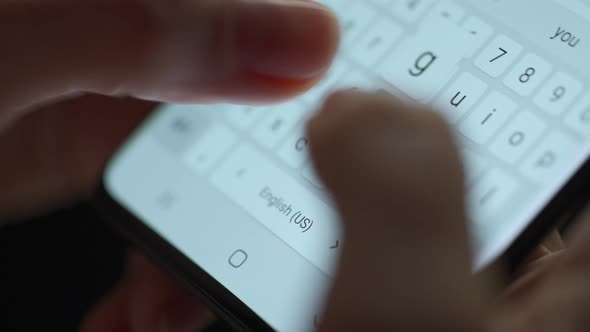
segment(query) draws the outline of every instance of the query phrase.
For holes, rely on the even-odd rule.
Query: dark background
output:
[[[112,232],[89,205],[82,204],[60,212],[17,225],[0,228],[0,305],[2,309],[2,331],[76,331],[84,315],[120,277],[128,244],[119,236]],[[227,331],[231,330],[222,322],[217,322],[208,330],[213,331]]]

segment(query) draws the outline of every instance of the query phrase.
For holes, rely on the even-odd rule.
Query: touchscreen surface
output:
[[[321,314],[322,300],[332,277],[342,243],[340,224],[322,184],[315,175],[307,154],[308,142],[304,132],[305,121],[329,91],[342,88],[381,89],[400,97],[435,106],[455,129],[467,169],[468,195],[475,270],[481,268],[501,254],[588,157],[590,146],[590,6],[579,0],[476,0],[454,1],[414,0],[322,0],[340,16],[343,38],[339,55],[324,81],[304,96],[283,104],[265,107],[169,105],[162,106],[110,163],[105,178],[106,188],[115,199],[231,291],[274,328],[286,331],[312,330],[315,316]]]

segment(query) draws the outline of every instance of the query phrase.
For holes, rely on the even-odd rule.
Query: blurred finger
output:
[[[130,255],[129,271],[120,283],[88,316],[84,322],[81,330],[85,332],[101,332],[105,331],[136,332],[192,332],[197,331],[209,324],[213,317],[211,313],[197,299],[168,276],[153,265],[144,257],[134,253]]]
[[[156,106],[152,103],[129,99],[116,99],[98,96],[87,96],[45,107],[38,112],[30,113],[6,130],[0,132],[0,154],[11,158],[4,158],[1,166],[0,179],[3,189],[0,193],[0,219],[4,221],[24,218],[39,214],[90,195],[97,186],[103,166],[114,151],[137,125]]]
[[[581,216],[581,220],[578,224],[578,226],[574,231],[575,235],[570,243],[568,251],[567,259],[564,260],[562,268],[568,270],[587,273],[590,276],[590,207],[588,207]]]
[[[553,253],[536,262],[528,272],[510,288],[502,303],[498,317],[498,331],[552,331],[575,332],[587,331],[588,324],[590,324],[590,285],[588,281],[590,277],[590,227],[582,221],[575,238],[572,242],[570,248]]]
[[[554,271],[556,267],[566,256],[566,251],[561,251],[554,253],[552,253],[545,249],[541,256],[527,264],[505,291],[502,297],[502,301],[519,301],[536,291],[546,282],[550,274]]]
[[[472,331],[480,322],[482,301],[488,295],[475,282],[471,274],[463,201],[463,173],[452,135],[443,120],[435,114],[421,109],[404,106],[392,97],[352,92],[336,94],[329,98],[320,114],[310,122],[309,129],[312,155],[319,173],[332,194],[341,214],[346,233],[342,258],[323,326],[325,331],[361,328],[376,330],[429,330],[435,327],[458,331]]]
[[[60,1],[8,1],[0,4],[0,41],[4,45],[0,72],[4,73],[0,86],[3,96],[0,102],[0,114],[21,109],[39,102],[78,92],[93,92],[104,94],[131,95],[148,99],[179,102],[276,100],[299,93],[320,77],[330,63],[338,42],[338,29],[335,18],[327,9],[310,1],[300,0],[178,0],[170,1],[148,0],[129,1],[111,0],[93,0],[85,1],[64,0]]]
[[[566,249],[566,245],[560,233],[556,230],[555,230],[547,237],[543,243],[543,244],[549,251],[553,252],[557,252]]]
[[[131,298],[130,291],[131,284],[128,282],[121,282],[115,286],[85,318],[81,324],[80,331],[85,332],[100,332],[104,331],[117,332],[130,332],[129,313],[129,299]]]
[[[564,274],[558,273],[544,277],[535,289],[514,298],[502,308],[500,317],[497,321],[497,331],[531,332],[544,331],[550,332],[554,331],[565,332],[582,332],[587,331],[590,320],[590,285],[588,281],[588,274]]]
[[[546,270],[553,262],[557,260],[556,258],[561,256],[561,252],[567,248],[560,233],[556,229],[545,239],[539,247],[535,249],[521,265],[515,275],[514,282],[511,288],[520,288],[520,284],[528,284],[528,282],[523,283],[524,279],[529,279],[529,274],[537,274],[538,270]]]

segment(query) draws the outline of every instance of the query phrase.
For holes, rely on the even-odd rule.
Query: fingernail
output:
[[[214,319],[213,314],[209,312],[203,304],[189,294],[178,299],[173,305],[169,306],[168,311],[164,313],[160,326],[160,332],[190,332],[199,331],[211,323]]]
[[[297,79],[309,79],[322,74],[329,66],[338,47],[339,29],[336,17],[325,7],[312,1],[298,0],[261,0],[256,2],[246,1],[240,8],[236,24],[237,44],[241,65],[250,71],[269,76]]]

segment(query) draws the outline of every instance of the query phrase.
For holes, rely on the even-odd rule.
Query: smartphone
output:
[[[585,202],[590,178],[590,7],[579,0],[469,0],[460,1],[410,0],[322,0],[340,17],[343,37],[338,56],[324,80],[303,96],[277,105],[260,107],[229,105],[163,105],[143,124],[108,164],[98,201],[120,230],[182,280],[195,289],[227,319],[241,329],[295,331],[313,330],[321,315],[342,247],[342,229],[330,198],[310,162],[304,123],[331,90],[353,88],[385,91],[398,97],[429,105],[443,114],[454,129],[467,170],[467,196],[474,272],[498,262],[520,262],[558,220],[576,212]],[[384,255],[383,264],[391,264]]]

